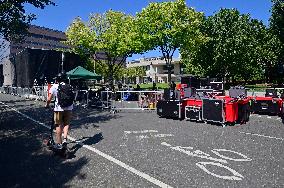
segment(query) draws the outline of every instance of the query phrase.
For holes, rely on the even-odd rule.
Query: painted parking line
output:
[[[278,116],[268,116],[264,115],[264,116],[256,114],[252,114],[249,116],[252,116],[262,118],[262,117],[265,118],[269,119],[278,120],[282,122],[282,118]]]
[[[134,134],[138,134],[149,133],[158,133],[158,131],[156,130],[142,130],[140,131],[124,131],[125,134],[132,134],[130,133]]]
[[[263,135],[254,133],[242,132],[241,131],[239,132],[243,134],[255,136],[269,138],[271,139],[282,140],[283,142],[284,138],[273,137],[271,136]]]
[[[89,150],[112,162],[125,169],[129,171],[154,184],[160,187],[165,188],[171,188],[171,186],[155,178],[151,177],[151,176],[132,167],[123,162],[118,160],[111,156],[95,148],[88,145],[85,145],[79,142],[76,142],[76,139],[72,137],[68,136],[68,139],[72,140],[70,141],[75,141],[76,143]],[[22,113],[15,109],[9,106],[2,102],[0,102],[0,104],[1,104],[11,109],[17,113],[30,120],[40,125],[49,129],[49,126],[48,126],[43,123],[38,121],[23,113]]]

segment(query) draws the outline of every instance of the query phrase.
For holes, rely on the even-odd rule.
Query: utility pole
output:
[[[61,65],[61,71],[63,74],[64,70],[64,61],[65,55],[64,57],[64,52],[62,52]]]

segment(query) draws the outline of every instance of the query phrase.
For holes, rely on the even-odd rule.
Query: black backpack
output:
[[[72,105],[75,98],[75,94],[72,86],[68,84],[63,84],[65,85],[59,84],[58,89],[57,98],[58,96],[58,103],[62,108],[67,107]]]

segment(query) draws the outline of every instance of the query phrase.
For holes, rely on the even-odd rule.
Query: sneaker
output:
[[[62,144],[63,147],[66,147],[67,145],[67,138],[64,138]]]
[[[55,144],[54,147],[55,149],[60,150],[63,148],[62,145],[63,144]]]

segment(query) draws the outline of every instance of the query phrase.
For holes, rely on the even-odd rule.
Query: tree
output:
[[[281,53],[282,48],[281,46],[281,42],[277,36],[272,32],[270,28],[266,28],[266,27],[262,25],[263,26],[259,28],[259,31],[257,37],[258,41],[258,45],[255,50],[257,54],[254,55],[258,58],[258,64],[261,68],[264,78],[265,76],[265,81],[270,83],[271,82],[279,75],[277,70],[275,69],[278,64],[279,60],[279,57]]]
[[[214,15],[208,17],[201,29],[210,39],[206,42],[199,46],[193,51],[182,51],[182,57],[186,59],[187,70],[203,73],[206,76],[228,78],[232,78],[233,81],[239,79],[247,81],[248,80],[259,78],[263,75],[263,70],[266,64],[265,62],[275,63],[275,58],[277,51],[278,43],[274,36],[270,35],[268,29],[260,21],[253,19],[247,14],[240,14],[238,10],[234,9],[222,9]],[[193,71],[192,67],[196,68]]]
[[[138,32],[141,40],[144,45],[144,51],[155,49],[159,49],[163,56],[165,60],[166,64],[168,68],[168,81],[170,84],[171,80],[172,58],[175,51],[183,47],[183,45],[188,45],[194,43],[198,40],[201,40],[202,36],[199,31],[199,27],[204,19],[203,13],[197,12],[192,8],[187,7],[184,0],[178,0],[174,2],[151,3],[139,13],[137,14],[137,18]]]
[[[279,70],[275,72],[277,76],[278,82],[279,83],[283,82],[284,74],[284,30],[284,0],[272,0],[273,6],[272,4],[271,13],[272,13],[270,19],[270,28],[273,34],[277,36],[277,37],[280,41],[281,45],[280,52],[278,58],[278,63],[276,67],[274,68]]]
[[[75,19],[72,24],[68,28],[66,33],[67,39],[66,43],[72,46],[74,51],[80,54],[86,54],[90,56],[94,56],[96,60],[100,67],[107,71],[108,76],[106,77],[111,84],[113,84],[113,78],[116,73],[122,66],[125,62],[127,57],[131,56],[134,53],[140,53],[142,49],[142,45],[137,38],[138,37],[134,29],[134,18],[130,16],[123,13],[110,10],[103,14],[97,14],[91,15],[89,21],[86,23],[82,22],[80,18]]]
[[[8,40],[20,40],[27,34],[27,30],[32,20],[36,19],[36,15],[32,14],[26,14],[24,7],[24,4],[30,4],[37,8],[39,8],[43,9],[48,5],[55,5],[55,3],[50,0],[1,0],[0,3],[0,32],[3,37]]]
[[[122,70],[124,70],[123,72],[123,76],[127,76],[125,77],[128,78],[132,80],[136,78],[137,77],[142,77],[146,75],[146,72],[144,68],[142,67],[131,67],[127,68]]]
[[[282,44],[282,49],[280,57],[283,63],[284,59],[284,0],[272,0],[273,5],[272,6],[271,11],[270,26],[272,32],[278,37]]]

